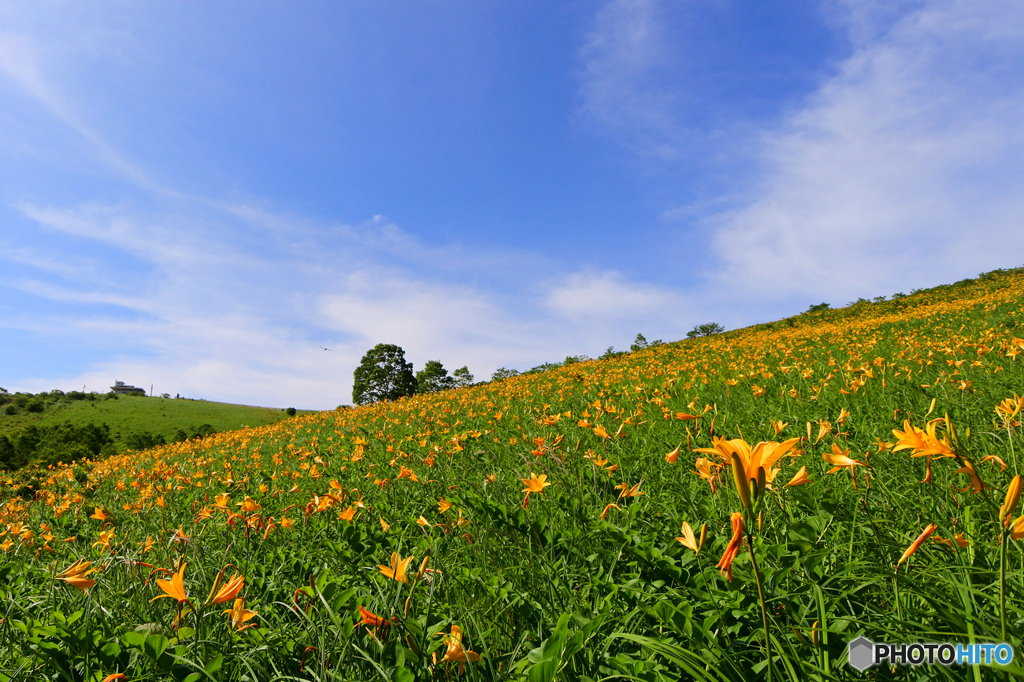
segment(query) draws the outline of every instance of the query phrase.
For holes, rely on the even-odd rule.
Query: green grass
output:
[[[47,406],[43,412],[33,413],[22,410],[14,415],[6,415],[0,409],[0,435],[12,436],[27,426],[52,426],[68,422],[74,425],[95,424],[108,424],[118,450],[123,450],[125,441],[131,434],[146,433],[163,436],[169,443],[179,429],[186,431],[206,423],[219,432],[274,424],[289,418],[284,410],[199,400],[170,399],[155,397],[120,397],[115,400],[101,397],[96,400],[61,401]],[[307,414],[311,411],[298,411],[298,414]]]
[[[529,682],[830,680],[1003,680],[1023,673],[1024,557],[1021,541],[1010,540],[997,515],[1014,475],[1024,471],[1024,426],[1000,419],[993,408],[1024,391],[1024,274],[1009,272],[884,303],[867,303],[464,389],[305,417],[67,467],[26,469],[6,481],[0,502],[0,678],[99,682],[112,672],[147,681],[513,680]],[[861,635],[878,642],[1010,642],[1019,656],[1011,668],[877,667],[861,675],[846,665],[846,643]],[[726,463],[704,451],[724,438],[750,442],[796,439],[793,456],[781,458],[775,482],[745,510],[730,467],[720,466],[714,487],[695,473],[700,458]],[[928,460],[892,448],[903,423],[932,428],[956,456],[931,460],[932,481],[924,483]],[[742,513],[746,531],[729,580],[717,567],[733,537],[732,514]],[[89,561],[95,583],[84,592],[61,577],[77,561]],[[700,554],[677,542],[684,521],[708,534]],[[256,615],[241,632],[223,611],[238,598]],[[244,588],[215,605],[209,598],[235,571],[244,576]],[[896,570],[902,554],[931,523],[936,533]],[[870,466],[831,472],[836,450]],[[404,583],[385,575],[394,558],[410,559]],[[551,485],[525,499],[524,478],[545,476]],[[988,488],[972,493],[964,470],[970,462]],[[185,602],[160,596],[178,592],[170,573],[180,566]],[[371,632],[359,606],[389,622]],[[784,486],[802,466],[812,483]],[[968,546],[940,544],[962,534]]]

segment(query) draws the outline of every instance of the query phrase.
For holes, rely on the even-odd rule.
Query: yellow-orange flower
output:
[[[639,491],[640,483],[630,486],[625,481],[614,487],[621,491],[617,499],[621,499],[625,497],[635,497],[643,495],[645,494]]]
[[[220,581],[223,575],[224,568],[215,581],[206,603],[208,605],[213,605],[229,601],[235,598],[244,586],[244,577],[236,572],[228,582],[220,586]]]
[[[962,492],[970,489],[976,494],[981,492],[986,486],[981,480],[971,462],[965,459],[964,466],[956,471],[955,474],[965,474],[969,476],[970,481],[968,485],[958,490]]]
[[[728,579],[731,583],[732,577],[732,564],[743,545],[743,536],[744,525],[742,513],[737,512],[733,512],[731,516],[731,520],[733,531],[733,535],[722,557],[716,566],[720,569],[720,573],[727,574]]]
[[[906,549],[897,564],[897,569],[905,561],[917,551],[920,547],[937,528],[937,525],[933,524],[929,524],[907,549]]]
[[[171,579],[161,579],[157,580],[157,586],[165,593],[154,598],[150,601],[167,597],[174,599],[180,603],[189,601],[183,585],[183,574],[188,562],[183,562],[180,566],[177,572],[173,574]]]
[[[681,536],[674,538],[679,542],[699,555],[706,536],[706,523],[702,525],[699,541],[696,537],[689,523],[684,521],[681,528]]]
[[[806,466],[802,466],[798,472],[793,477],[784,487],[793,487],[813,482],[807,475]]]
[[[256,612],[246,609],[244,599],[236,599],[232,608],[223,611],[224,614],[229,614],[230,625],[240,632],[248,628],[256,626],[252,624],[245,625],[245,622],[257,616]]]
[[[353,626],[354,628],[360,625],[365,625],[369,631],[372,627],[371,633],[376,637],[379,630],[384,626],[388,625],[389,621],[375,614],[360,605],[357,606],[360,616],[360,621]]]
[[[87,577],[97,569],[89,569],[90,562],[83,559],[79,559],[70,566],[60,573],[57,577],[71,585],[80,589],[84,592],[89,588],[95,585],[96,581]]]
[[[1011,481],[1007,489],[1006,497],[1002,506],[1000,507],[999,518],[1001,524],[1010,525],[1010,517],[1014,509],[1020,500],[1022,491],[1022,476],[1018,473]]]
[[[749,481],[758,481],[758,469],[764,468],[766,486],[770,486],[780,469],[774,466],[777,461],[799,443],[799,438],[792,438],[782,442],[763,441],[752,447],[742,439],[735,439],[729,440],[722,437],[713,437],[711,448],[699,448],[694,451],[718,455],[726,465],[731,465],[733,453],[739,457],[743,476]]]
[[[402,560],[396,551],[391,554],[391,561],[390,566],[378,565],[378,569],[384,576],[400,582],[405,582],[407,570],[410,563],[414,558],[412,555]]]
[[[464,672],[465,662],[477,662],[481,659],[477,653],[465,649],[462,643],[462,634],[461,630],[458,626],[453,624],[451,627],[451,634],[445,635],[445,639],[447,644],[447,650],[440,662],[458,662],[460,675]]]
[[[832,474],[845,468],[850,468],[852,473],[853,468],[858,465],[863,466],[869,466],[858,460],[855,460],[849,457],[849,449],[843,450],[833,443],[832,448],[832,453],[823,453],[822,458],[834,467],[826,473]]]
[[[1012,540],[1019,540],[1024,538],[1024,515],[1016,519],[1010,527],[1010,536]]]

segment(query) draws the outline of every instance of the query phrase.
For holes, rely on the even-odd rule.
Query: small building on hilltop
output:
[[[126,384],[122,381],[115,381],[115,386],[110,387],[112,392],[119,395],[146,395],[145,389]]]

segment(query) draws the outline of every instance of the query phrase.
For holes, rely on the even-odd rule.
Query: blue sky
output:
[[[713,320],[731,328],[788,316],[824,300],[835,306],[1024,264],[1024,5],[1008,0],[763,2],[651,0],[252,2],[38,0],[0,3],[0,383],[9,390],[105,389],[118,379],[171,394],[282,407],[329,408],[350,401],[352,372],[365,350],[380,342],[400,344],[418,368],[431,358],[486,378],[499,366],[518,368],[628,346],[635,336],[679,340],[695,325]]]

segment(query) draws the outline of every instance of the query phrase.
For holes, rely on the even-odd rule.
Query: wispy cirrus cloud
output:
[[[981,270],[1024,263],[1024,243],[1019,239],[1024,203],[1024,123],[1019,114],[1024,104],[1024,5],[998,1],[915,3],[894,20],[890,9],[853,2],[841,4],[839,16],[849,18],[856,50],[783,127],[765,132],[758,160],[765,170],[741,207],[711,217],[707,224],[716,232],[717,250],[725,266],[716,283],[757,298],[822,296],[840,304],[859,296],[887,294],[907,285],[922,286],[973,275]]]

